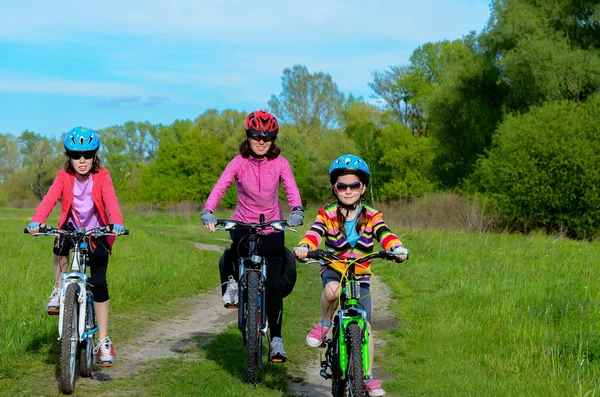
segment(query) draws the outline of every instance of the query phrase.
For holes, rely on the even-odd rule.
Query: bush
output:
[[[581,238],[591,238],[597,236],[600,230],[600,95],[596,95],[584,103],[561,101],[547,103],[540,107],[532,108],[527,114],[508,116],[500,126],[494,138],[494,144],[487,158],[478,160],[478,167],[469,182],[470,187],[490,193],[497,200],[500,211],[505,220],[526,232],[536,228],[545,228],[548,232],[565,234],[570,237]]]

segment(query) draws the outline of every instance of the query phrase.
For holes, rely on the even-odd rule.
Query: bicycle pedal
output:
[[[320,372],[320,376],[322,376],[325,380],[326,378],[326,380],[331,378],[332,376],[325,371],[326,370],[321,370]]]
[[[228,304],[223,306],[226,308],[229,309],[237,309],[238,307],[238,305],[236,304]]]

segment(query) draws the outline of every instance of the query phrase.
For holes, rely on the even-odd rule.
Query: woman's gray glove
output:
[[[291,215],[289,215],[286,221],[289,226],[294,227],[300,226],[303,224],[304,216],[304,212],[300,210],[295,210],[297,211],[293,211]]]
[[[200,213],[204,225],[212,224],[216,224],[217,223],[217,219],[216,218],[211,211],[207,209],[203,209]]]

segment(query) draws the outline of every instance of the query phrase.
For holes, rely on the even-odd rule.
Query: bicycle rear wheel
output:
[[[94,338],[92,333],[85,340],[80,343],[78,347],[79,373],[81,377],[91,377],[92,373],[94,358]],[[91,331],[95,328],[93,300],[92,302],[89,297],[87,297],[86,320],[86,333]]]
[[[63,311],[64,309],[63,317],[61,341],[60,378],[60,385],[61,391],[65,394],[70,394],[74,391],[76,378],[76,371],[78,336],[78,316],[77,291],[78,287],[76,283],[70,283],[67,287],[66,293],[64,298]]]
[[[261,347],[262,339],[259,333],[260,314],[258,306],[259,286],[259,272],[255,271],[246,271],[247,285],[247,291],[246,328],[245,326],[246,334],[247,363],[246,378],[248,383],[256,383],[261,359]]]
[[[348,327],[348,347],[349,357],[348,366],[349,364],[347,380],[348,378],[348,387],[352,397],[366,397],[367,393],[363,385],[365,378],[362,356],[362,336],[361,338],[362,331],[358,324],[352,322]]]

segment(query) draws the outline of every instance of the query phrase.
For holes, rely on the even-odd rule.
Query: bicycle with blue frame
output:
[[[248,254],[238,260],[239,267],[238,276],[238,326],[243,338],[243,343],[246,348],[246,379],[248,383],[256,383],[259,370],[262,368],[262,341],[265,340],[270,350],[270,343],[267,331],[266,300],[267,259],[257,254],[260,236],[259,232],[264,230],[291,231],[296,232],[296,230],[289,228],[285,220],[264,221],[264,216],[261,214],[259,223],[247,223],[226,219],[218,219],[216,225],[219,226],[215,230],[249,229],[248,242]]]
[[[347,396],[358,397],[368,396],[363,384],[367,377],[370,364],[369,347],[369,333],[367,323],[367,313],[358,307],[358,302],[361,298],[360,283],[354,271],[356,265],[372,259],[378,258],[396,261],[396,255],[408,254],[408,250],[402,247],[402,250],[388,251],[378,251],[359,258],[345,259],[336,256],[333,250],[315,250],[308,253],[306,263],[317,262],[323,266],[335,263],[343,263],[347,265],[347,269],[340,282],[339,310],[334,317],[331,332],[331,338],[326,338],[321,347],[325,347],[325,359],[321,359],[321,367],[320,374],[323,378],[332,380],[332,396],[337,397]]]
[[[70,394],[74,391],[77,373],[82,377],[91,377],[94,361],[94,336],[98,330],[95,320],[94,303],[92,293],[88,288],[87,281],[86,267],[90,250],[90,239],[107,236],[117,236],[117,234],[108,232],[106,227],[87,230],[83,227],[72,230],[58,229],[46,226],[32,236],[49,236],[61,238],[63,244],[67,243],[73,247],[71,252],[67,271],[61,274],[60,309],[58,326],[60,345],[60,363],[59,388],[65,394]],[[126,235],[130,232],[126,230],[121,234]],[[29,233],[26,227],[24,232]]]

